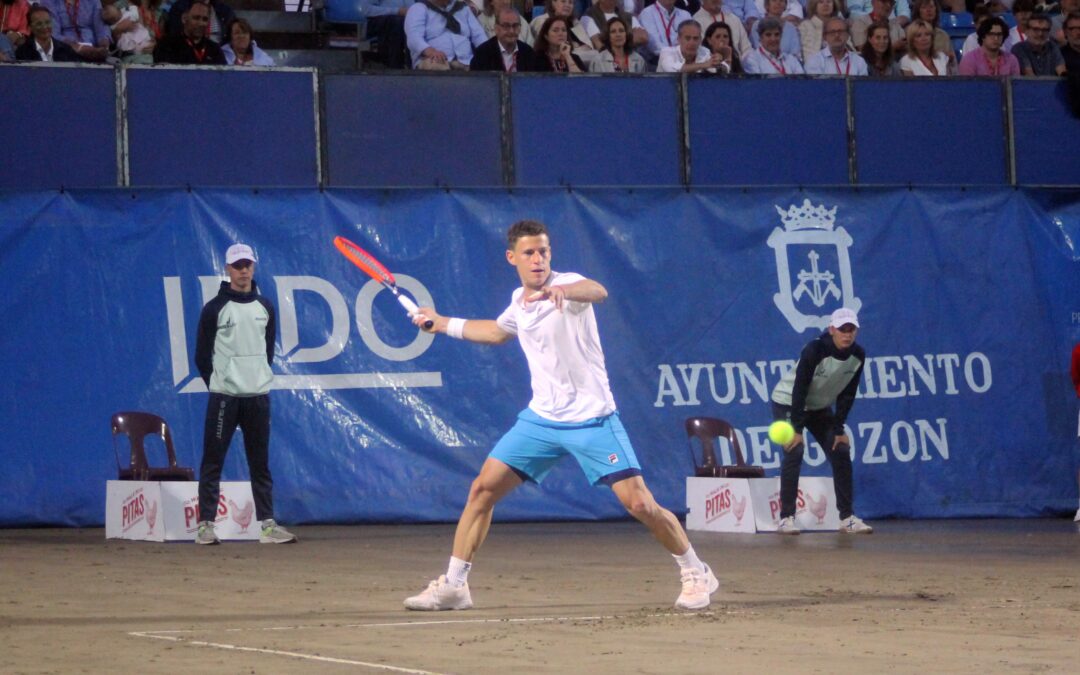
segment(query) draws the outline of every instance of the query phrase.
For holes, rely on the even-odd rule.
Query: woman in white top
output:
[[[597,73],[641,73],[645,71],[646,64],[642,56],[630,47],[631,35],[630,29],[621,18],[617,16],[609,19],[606,28],[601,34],[601,38],[604,48],[589,66],[589,71]]]
[[[916,19],[907,27],[906,36],[908,48],[907,54],[900,60],[900,67],[904,76],[944,76],[952,74],[949,67],[950,63],[948,55],[935,49],[933,44],[934,30],[933,26],[921,19]]]
[[[803,21],[798,25],[802,49],[802,59],[804,63],[813,55],[818,53],[826,46],[823,37],[823,28],[825,20],[840,14],[834,0],[809,0],[807,7],[807,13],[810,18]]]
[[[249,22],[242,18],[238,18],[229,24],[226,33],[229,37],[229,41],[222,45],[222,51],[228,65],[241,66],[274,66],[275,62],[266,52],[260,49],[253,38],[253,30]]]

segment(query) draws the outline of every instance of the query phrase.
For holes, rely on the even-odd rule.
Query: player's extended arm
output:
[[[583,279],[576,282],[551,286],[546,286],[530,294],[526,295],[525,302],[534,302],[546,300],[550,300],[561,310],[566,300],[584,303],[601,303],[607,298],[608,294],[605,287],[596,281],[589,279]]]
[[[462,332],[463,339],[476,343],[497,345],[502,344],[512,339],[514,335],[505,331],[493,320],[471,320],[465,320]],[[441,333],[446,334],[450,319],[438,314],[432,307],[421,307],[412,321],[423,330],[430,333]],[[423,329],[422,324],[429,319],[433,322],[431,329]]]

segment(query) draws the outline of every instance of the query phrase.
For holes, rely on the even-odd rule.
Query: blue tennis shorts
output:
[[[517,422],[499,441],[489,456],[499,460],[511,467],[522,479],[540,483],[557,463],[566,455],[573,455],[592,485],[611,485],[626,478],[641,475],[641,469],[629,439],[617,413],[577,423],[560,423],[544,419],[528,408],[519,414]]]

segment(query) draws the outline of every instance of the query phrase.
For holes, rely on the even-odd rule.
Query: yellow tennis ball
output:
[[[794,438],[795,432],[794,427],[788,422],[783,420],[779,420],[772,423],[768,429],[768,437],[774,443],[781,446],[786,445]]]

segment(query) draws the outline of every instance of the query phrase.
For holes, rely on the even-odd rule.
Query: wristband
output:
[[[464,339],[463,333],[466,322],[466,320],[461,318],[449,318],[446,330],[446,335],[456,339]]]

